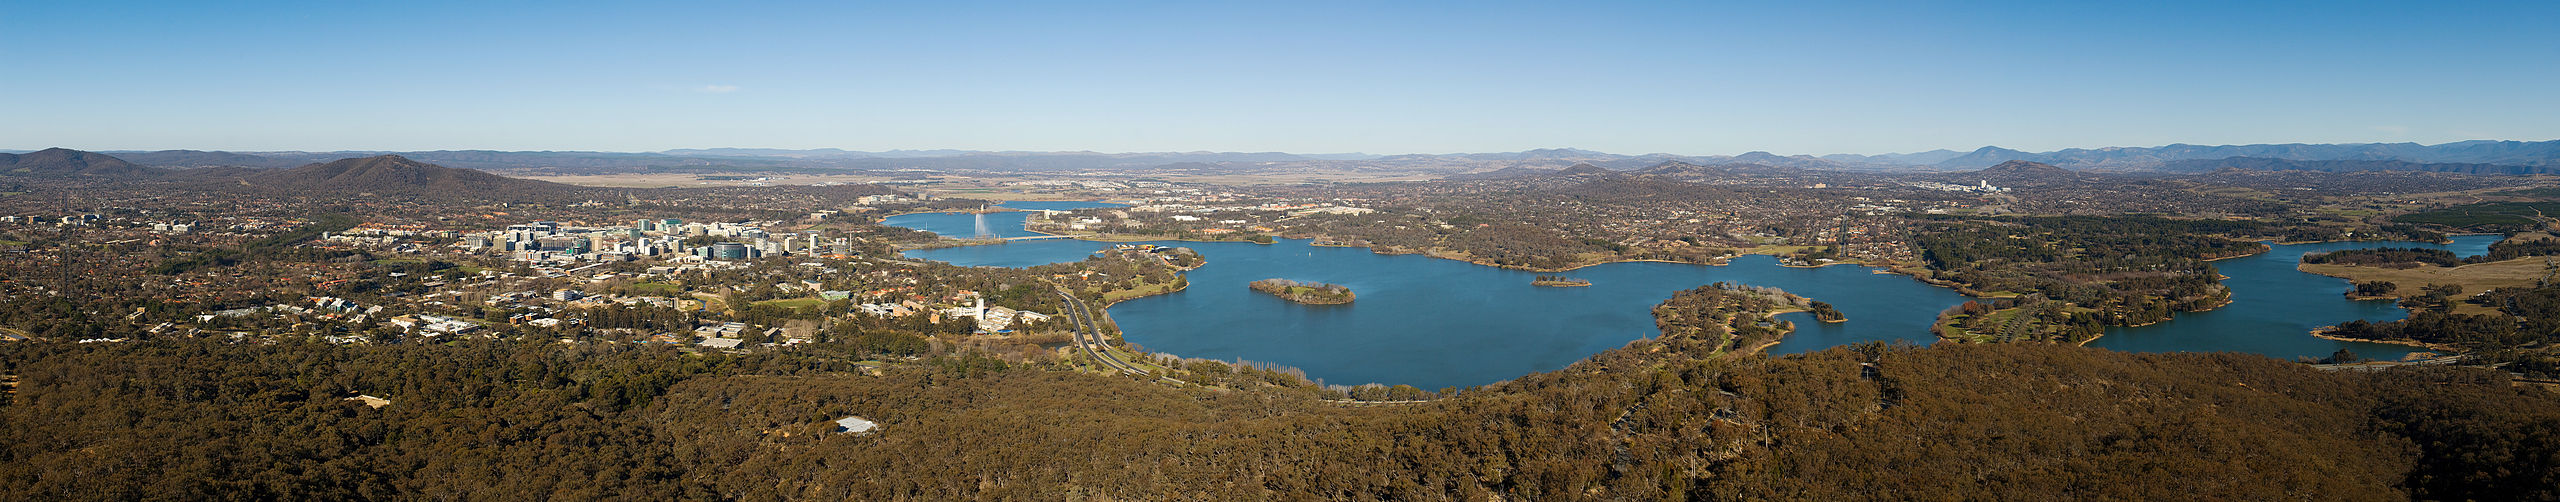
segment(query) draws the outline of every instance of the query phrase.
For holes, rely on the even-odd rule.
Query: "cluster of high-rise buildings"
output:
[[[14,215],[6,216],[0,216],[0,223],[14,223],[40,224],[50,222],[57,226],[87,225],[99,222],[103,216],[96,214],[79,214],[56,217],[40,216],[18,216]]]
[[[471,250],[501,252],[518,261],[539,262],[620,261],[646,257],[711,260],[742,260],[796,254],[849,254],[852,245],[844,238],[827,239],[815,232],[770,232],[752,223],[691,223],[673,219],[642,219],[629,226],[597,227],[563,226],[553,222],[535,222],[510,226],[503,230],[465,234],[458,245]],[[687,245],[688,239],[708,236],[716,241]]]
[[[1990,193],[2007,192],[2008,188],[1994,186],[1989,184],[1987,180],[1980,180],[1977,185],[1965,185],[1928,181],[1907,182],[1903,184],[1910,186],[1927,189],[1945,191]]]

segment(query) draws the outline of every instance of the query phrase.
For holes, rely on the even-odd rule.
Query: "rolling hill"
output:
[[[1648,176],[1657,176],[1686,181],[1728,178],[1734,175],[1731,169],[1723,167],[1704,166],[1680,161],[1669,161],[1633,172],[1633,174]]]
[[[265,189],[323,193],[425,196],[452,196],[501,199],[544,197],[570,194],[582,189],[572,185],[512,178],[475,170],[445,167],[416,161],[396,154],[370,157],[352,158],[288,169],[260,172],[239,178],[239,184]]]
[[[67,149],[58,147],[22,154],[0,154],[0,176],[54,177],[94,177],[131,179],[157,176],[161,171],[135,165],[113,156],[99,153]]]

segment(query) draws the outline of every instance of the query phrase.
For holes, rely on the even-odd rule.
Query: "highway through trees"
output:
[[[1067,313],[1074,324],[1073,335],[1075,342],[1085,353],[1106,365],[1127,374],[1145,376],[1148,372],[1123,361],[1107,350],[1107,346],[1098,329],[1098,323],[1082,300],[1064,289],[1056,290],[1067,301]]]

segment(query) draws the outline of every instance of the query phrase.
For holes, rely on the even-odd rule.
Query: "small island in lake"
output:
[[[1347,287],[1323,283],[1301,282],[1284,279],[1275,278],[1254,281],[1248,286],[1255,291],[1271,294],[1290,301],[1306,304],[1346,304],[1352,302],[1355,296]]]
[[[1581,287],[1592,285],[1589,280],[1557,275],[1539,275],[1532,282],[1533,286],[1554,287]]]

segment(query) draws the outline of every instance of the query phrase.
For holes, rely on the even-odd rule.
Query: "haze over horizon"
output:
[[[1141,4],[852,6],[824,5],[227,5],[145,2],[121,5],[28,3],[0,6],[0,18],[27,20],[0,31],[0,52],[38,79],[0,79],[3,148],[403,151],[451,149],[637,151],[701,148],[1155,152],[1427,153],[1502,152],[1569,147],[1624,154],[1871,154],[1996,146],[2027,151],[2128,146],[2560,139],[2560,98],[2545,88],[2559,74],[2560,46],[2542,25],[2560,5],[2523,2],[2444,6],[2394,3],[2085,5],[1704,6],[1676,3],[1195,6]]]

